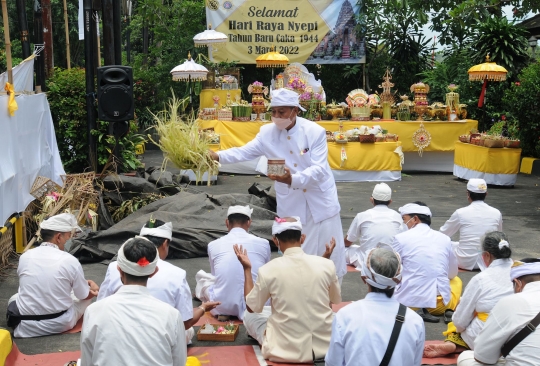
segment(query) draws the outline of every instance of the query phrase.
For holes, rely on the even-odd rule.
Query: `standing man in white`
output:
[[[275,181],[277,205],[277,213],[280,217],[291,216],[299,216],[303,226],[303,233],[308,237],[302,249],[307,254],[320,256],[325,252],[327,243],[334,237],[337,244],[330,259],[335,263],[337,275],[340,281],[346,272],[344,239],[339,212],[340,208],[335,181],[327,160],[328,154],[325,129],[310,121],[297,116],[299,109],[304,110],[299,103],[299,95],[293,91],[281,88],[272,92],[271,106],[273,123],[262,126],[257,136],[243,147],[233,148],[215,153],[210,151],[211,156],[222,164],[228,164],[252,160],[261,156],[285,159],[285,174],[281,176],[269,175],[269,178]]]
[[[380,183],[375,186],[370,200],[374,207],[365,211],[358,213],[354,219],[349,229],[345,239],[345,243],[346,263],[355,266],[357,270],[361,270],[366,252],[374,248],[380,243],[391,244],[395,235],[399,233],[407,230],[399,213],[387,207],[391,204],[391,188],[385,183]],[[359,245],[353,244],[357,240]]]
[[[479,269],[484,270],[486,267],[481,255],[481,237],[489,232],[498,231],[502,231],[502,216],[499,210],[488,205],[484,201],[487,195],[487,185],[484,179],[470,179],[467,185],[467,198],[471,205],[456,210],[452,215],[440,229],[440,232],[450,237],[459,231],[459,242],[452,242],[453,249],[457,258],[459,268],[467,270]]]

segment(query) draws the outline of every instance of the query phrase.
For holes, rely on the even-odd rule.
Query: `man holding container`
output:
[[[275,183],[278,217],[297,216],[301,219],[306,240],[302,247],[306,254],[321,256],[325,252],[326,246],[333,237],[337,243],[330,259],[335,263],[337,275],[340,281],[346,272],[343,235],[337,191],[333,175],[327,160],[328,152],[325,129],[313,122],[297,116],[299,110],[306,111],[299,105],[299,97],[296,92],[282,88],[273,91],[271,100],[272,124],[263,125],[255,138],[242,147],[233,148],[217,152],[210,152],[213,159],[225,164],[252,160],[264,155],[270,159],[285,159],[284,175],[268,175]]]

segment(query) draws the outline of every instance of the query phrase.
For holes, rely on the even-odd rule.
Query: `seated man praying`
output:
[[[417,366],[421,364],[425,335],[424,323],[421,318],[412,310],[401,305],[393,298],[394,288],[401,280],[401,265],[399,255],[391,250],[384,248],[375,248],[367,251],[362,268],[362,281],[368,285],[368,293],[364,299],[353,303],[344,307],[334,316],[330,346],[325,359],[327,366],[379,365],[386,354],[396,322],[396,315],[400,314],[405,317],[393,351],[390,356],[388,365],[395,366],[400,365]]]
[[[233,246],[235,244],[241,244],[246,251],[250,259],[252,280],[256,282],[258,269],[270,260],[270,246],[268,240],[260,238],[248,233],[251,222],[251,217],[253,209],[248,206],[237,206],[229,206],[225,223],[228,231],[227,235],[209,243],[207,248],[211,271],[210,275],[201,269],[196,275],[197,284],[195,294],[201,301],[220,301],[220,305],[210,312],[222,319],[226,319],[230,316],[236,316],[242,321],[246,307],[244,297],[244,274],[241,264],[237,261]]]
[[[178,310],[151,295],[146,286],[149,278],[159,272],[159,254],[154,244],[144,237],[135,237],[125,242],[118,251],[117,269],[120,274],[121,281],[124,285],[115,294],[93,304],[86,310],[81,337],[81,366],[151,365],[172,366],[185,366],[187,353],[185,331],[182,316]]]
[[[65,251],[67,244],[75,232],[81,231],[74,215],[67,213],[63,213],[44,220],[40,225],[41,245],[24,253],[20,258],[17,272],[19,277],[19,292],[11,297],[8,303],[8,326],[14,328],[14,337],[35,337],[61,333],[72,329],[90,304],[92,298],[98,294],[99,287],[92,280],[86,280],[81,264],[75,257]]]
[[[262,354],[264,358],[276,362],[308,363],[324,357],[329,347],[333,315],[331,305],[341,302],[340,287],[334,263],[326,258],[305,254],[301,248],[306,236],[302,234],[302,225],[298,217],[287,218],[276,218],[272,228],[273,240],[279,250],[283,252],[283,257],[274,259],[259,268],[257,280],[254,285],[251,273],[251,263],[246,250],[240,245],[234,245],[235,252],[244,269],[244,292],[246,299],[246,313],[244,317],[244,324],[248,334],[257,340],[262,346]],[[325,256],[330,257],[331,251],[328,246]],[[264,306],[270,298],[272,306]],[[330,245],[335,246],[334,239]]]
[[[158,251],[158,263],[159,271],[148,280],[147,288],[149,293],[156,298],[174,307],[179,311],[184,322],[184,326],[186,330],[186,341],[189,345],[194,334],[193,325],[203,316],[205,312],[214,308],[220,302],[207,302],[196,308],[193,308],[191,291],[186,279],[186,271],[170,263],[165,261],[168,255],[170,243],[172,239],[172,223],[154,219],[150,219],[140,231],[140,236],[145,238],[154,244]],[[120,274],[117,261],[114,261],[109,264],[105,278],[101,286],[97,300],[99,301],[116,293],[122,286]]]

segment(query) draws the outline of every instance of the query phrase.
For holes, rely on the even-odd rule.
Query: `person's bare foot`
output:
[[[449,342],[443,342],[445,343],[429,344],[424,346],[423,357],[428,358],[434,358],[444,356],[456,352],[457,347],[455,343]]]

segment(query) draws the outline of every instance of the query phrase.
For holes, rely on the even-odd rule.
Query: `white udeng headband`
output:
[[[272,229],[272,235],[280,234],[284,231],[289,230],[295,230],[302,231],[302,225],[299,217],[295,216],[291,216],[291,218],[293,218],[297,220],[294,222],[289,222],[284,218],[276,218],[273,224]]]
[[[140,277],[145,276],[149,276],[154,273],[156,268],[159,257],[158,252],[156,247],[156,255],[154,260],[150,262],[144,257],[137,262],[132,262],[128,260],[125,256],[124,251],[124,246],[136,238],[148,239],[139,236],[127,240],[120,248],[118,252],[117,264],[122,271],[126,273],[131,275]]]
[[[168,222],[164,224],[163,225],[156,228],[149,228],[145,226],[141,229],[140,234],[140,236],[150,235],[153,236],[170,240],[172,240],[172,222]]]
[[[365,258],[364,265],[362,266],[361,273],[362,278],[369,284],[374,287],[385,290],[393,288],[401,282],[402,274],[401,276],[402,268],[400,255],[396,252],[394,253],[398,259],[398,267],[396,275],[392,278],[385,277],[375,272],[371,267],[370,261],[373,250],[381,248],[373,248],[366,253]]]
[[[516,261],[513,265],[511,269],[511,279],[512,281],[518,278],[523,276],[536,274],[540,274],[540,262],[531,263],[527,263]]]
[[[398,209],[401,216],[405,215],[414,214],[421,214],[426,215],[430,217],[432,216],[432,214],[430,210],[427,206],[422,206],[417,204],[411,203],[410,203],[403,206]]]

